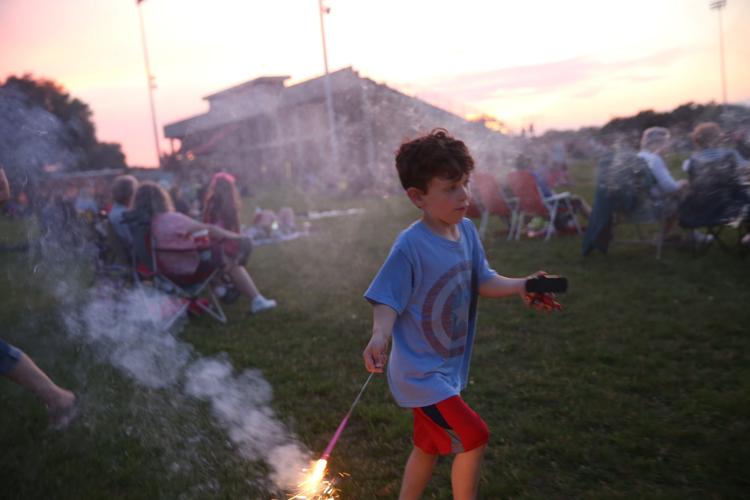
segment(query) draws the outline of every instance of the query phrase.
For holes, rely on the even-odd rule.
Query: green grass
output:
[[[466,401],[486,419],[492,434],[481,479],[481,498],[741,498],[750,490],[746,464],[750,462],[750,307],[750,268],[747,261],[714,248],[698,258],[685,249],[668,247],[658,262],[653,247],[613,245],[608,256],[581,257],[579,237],[506,243],[494,219],[485,245],[490,264],[504,275],[519,276],[541,269],[568,276],[571,286],[562,313],[548,315],[529,312],[517,298],[480,301],[478,333]],[[265,464],[242,459],[211,417],[207,404],[186,398],[166,398],[165,390],[144,389],[104,362],[89,346],[64,334],[57,305],[48,288],[39,286],[26,253],[1,253],[2,298],[0,316],[3,337],[22,347],[58,382],[83,394],[85,413],[69,431],[59,434],[46,431],[44,412],[28,393],[5,381],[0,386],[0,469],[6,498],[268,498]],[[246,205],[277,208],[290,203],[297,211],[358,206],[368,210],[362,215],[316,221],[311,237],[256,249],[248,268],[262,291],[280,302],[278,310],[248,318],[246,301],[228,307],[229,324],[221,327],[207,318],[193,319],[179,335],[203,357],[225,352],[237,371],[257,367],[274,388],[273,407],[279,417],[311,451],[321,452],[366,377],[360,354],[369,337],[371,307],[360,297],[397,235],[417,214],[403,198],[329,202],[276,191]],[[331,469],[352,474],[341,482],[342,499],[395,498],[410,445],[411,415],[393,404],[383,377],[377,377],[367,390],[331,459]],[[442,460],[424,496],[430,499],[450,498],[449,460]],[[591,165],[577,164],[570,169],[578,192],[591,199]],[[3,243],[25,232],[2,220]]]

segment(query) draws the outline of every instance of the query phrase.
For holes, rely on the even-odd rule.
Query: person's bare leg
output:
[[[22,353],[16,365],[5,375],[11,380],[17,383],[30,391],[41,400],[48,410],[51,415],[59,414],[60,412],[72,407],[75,403],[75,395],[70,391],[57,386],[25,353]]]
[[[477,495],[481,464],[486,446],[482,446],[469,451],[457,454],[454,459],[452,467],[451,478],[453,494],[454,500],[474,500]]]
[[[423,491],[430,479],[437,459],[437,455],[428,454],[415,446],[412,451],[407,461],[405,468],[403,480],[399,496],[399,500],[416,500],[420,498]]]
[[[252,300],[260,294],[254,282],[245,268],[236,264],[227,266],[225,270],[228,273],[238,290]]]

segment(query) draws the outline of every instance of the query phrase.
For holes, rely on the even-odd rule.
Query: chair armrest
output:
[[[572,197],[571,196],[569,192],[560,192],[562,193],[557,193],[551,196],[544,198],[544,201],[557,201],[565,199]]]

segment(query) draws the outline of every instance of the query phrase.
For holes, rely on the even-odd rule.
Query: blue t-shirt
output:
[[[479,285],[496,274],[489,266],[474,224],[466,218],[458,225],[460,236],[459,241],[452,241],[437,235],[420,221],[413,224],[398,236],[387,259],[365,293],[365,298],[372,302],[386,305],[394,309],[398,315],[393,329],[392,344],[387,370],[389,385],[395,400],[401,407],[421,407],[431,405],[460,393],[467,383],[476,323],[476,307]]]

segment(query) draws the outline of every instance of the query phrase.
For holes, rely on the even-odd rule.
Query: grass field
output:
[[[492,434],[481,479],[481,498],[746,498],[750,489],[747,471],[750,460],[750,269],[748,261],[713,248],[698,258],[685,249],[667,247],[659,262],[652,247],[613,245],[608,256],[581,257],[578,236],[506,243],[495,220],[484,245],[491,265],[504,275],[519,276],[541,269],[568,276],[571,284],[563,313],[548,315],[528,311],[517,298],[480,301],[479,326],[466,400],[486,419]],[[27,351],[56,381],[82,394],[84,413],[64,434],[46,431],[44,411],[30,395],[9,382],[0,382],[0,470],[3,498],[269,498],[266,464],[240,456],[206,404],[166,388],[145,388],[110,364],[90,344],[65,332],[60,302],[25,251],[0,253],[2,336]],[[360,354],[369,337],[371,309],[361,296],[398,232],[418,215],[403,198],[329,202],[270,192],[254,201],[273,208],[290,201],[296,210],[363,207],[365,214],[317,221],[311,237],[256,249],[248,268],[263,291],[280,302],[280,308],[256,317],[246,316],[247,302],[228,307],[229,324],[221,327],[206,317],[193,320],[176,335],[191,346],[195,357],[222,355],[238,370],[258,369],[273,388],[272,406],[277,416],[312,453],[321,453],[366,377]],[[342,499],[395,498],[410,445],[411,415],[393,404],[383,376],[374,378],[331,458],[331,469],[351,475],[340,482]],[[441,461],[424,498],[450,499],[449,461]],[[0,243],[18,242],[26,233],[15,223],[0,220]],[[581,193],[591,199],[590,170],[579,164],[572,172]]]

